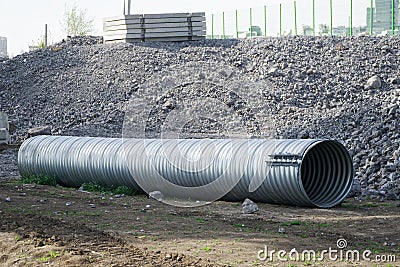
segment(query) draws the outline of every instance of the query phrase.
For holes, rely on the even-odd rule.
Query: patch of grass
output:
[[[15,236],[15,241],[19,242],[18,241],[20,240],[20,237],[19,236]]]
[[[104,223],[100,225],[99,226],[100,229],[104,229],[109,227],[112,225],[109,223]]]
[[[126,186],[106,187],[98,184],[92,183],[84,183],[83,185],[82,183],[83,190],[90,192],[98,192],[102,193],[111,194],[126,195],[131,196],[140,194],[140,191],[137,190]]]
[[[236,223],[238,224],[234,224],[234,228],[235,226],[237,230],[241,232],[254,232],[257,230],[254,228],[252,228],[244,224]]]
[[[342,203],[341,207],[346,208],[360,208],[360,206],[354,204],[348,203]]]
[[[138,190],[125,186],[119,186],[114,189],[112,189],[112,192],[115,194],[126,195],[131,196],[136,195],[140,193]]]
[[[26,211],[27,210],[21,207],[12,207],[6,208],[8,207],[4,208],[5,211],[15,213],[22,213]]]
[[[332,225],[329,224],[327,223],[319,223],[318,226],[320,228],[326,228]]]
[[[233,241],[235,242],[239,242],[244,240],[244,238],[240,237],[242,238],[237,238]]]
[[[24,184],[34,184],[45,185],[56,186],[57,184],[57,182],[55,176],[39,175],[27,175],[21,177],[21,182]]]
[[[201,224],[203,224],[207,222],[202,218],[198,217],[197,219],[196,217],[196,221]]]
[[[381,254],[389,252],[387,251],[389,250],[385,247],[383,248],[377,247],[371,249],[374,254]]]
[[[210,246],[206,246],[201,249],[206,252],[207,252],[211,251],[211,247]]]
[[[82,184],[83,191],[84,190],[90,192],[105,192],[109,193],[110,191],[110,189],[100,185],[93,183],[89,182],[91,183],[86,183]]]
[[[47,194],[53,196],[57,195],[57,192],[53,191],[48,191]]]
[[[50,251],[47,255],[40,258],[40,262],[41,261],[45,262],[58,257],[60,256],[59,252]]]
[[[262,266],[262,262],[261,264],[258,260],[255,260],[251,262],[251,265],[254,266]]]

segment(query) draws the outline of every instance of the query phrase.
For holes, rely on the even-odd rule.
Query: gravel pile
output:
[[[19,173],[17,163],[17,150],[15,149],[8,149],[4,150],[0,149],[0,181],[2,181],[19,178]]]
[[[68,36],[67,38],[56,44],[49,47],[53,50],[58,50],[59,48],[63,48],[89,45],[93,45],[102,44],[103,42],[103,37],[95,36],[72,37]]]
[[[224,137],[224,132],[232,132],[235,128],[234,118],[225,112],[230,110],[240,120],[249,136],[262,136],[268,127],[268,134],[280,138],[329,138],[341,140],[349,150],[353,158],[356,175],[356,181],[351,194],[361,198],[400,199],[400,69],[400,39],[396,37],[359,37],[355,38],[301,37],[241,40],[208,40],[178,43],[101,44],[101,38],[94,37],[68,39],[52,47],[24,54],[0,63],[0,110],[6,112],[17,128],[12,137],[12,142],[20,142],[26,137],[28,129],[39,126],[50,126],[53,134],[116,137],[121,136],[127,102],[138,92],[152,98],[154,91],[145,89],[153,82],[154,86],[165,81],[160,73],[170,68],[178,70],[172,76],[182,71],[179,66],[194,64],[228,67],[216,72],[215,77],[202,77],[202,73],[188,73],[199,76],[199,81],[218,81],[199,89],[185,83],[185,79],[177,78],[172,82],[181,83],[157,95],[157,101],[146,124],[147,137],[160,135],[163,123],[168,119],[168,114],[177,109],[181,103],[190,104],[195,98],[216,99],[226,109],[219,111],[211,111],[205,114],[218,113],[217,119],[199,117],[182,126],[182,137],[212,136]],[[264,85],[260,90],[245,89],[252,93],[245,96],[230,91],[241,79]],[[253,102],[264,104],[253,109]]]

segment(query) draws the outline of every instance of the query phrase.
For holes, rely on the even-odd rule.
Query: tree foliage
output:
[[[94,25],[93,27],[94,20],[87,17],[87,12],[88,11],[79,9],[77,6],[73,6],[72,8],[68,9],[66,8],[64,15],[64,17],[62,23],[64,30],[65,33],[69,36],[84,36],[90,34],[94,29]]]
[[[39,37],[35,42],[33,39],[31,47],[34,48],[39,48],[41,49],[46,47],[45,42],[45,38],[46,37],[43,36]]]

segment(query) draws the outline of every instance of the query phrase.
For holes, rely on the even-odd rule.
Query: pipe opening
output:
[[[300,169],[302,186],[309,200],[316,206],[322,208],[327,208],[332,207],[340,203],[347,195],[350,191],[354,174],[352,160],[348,152],[343,145],[336,141],[326,140],[315,144],[306,151]]]

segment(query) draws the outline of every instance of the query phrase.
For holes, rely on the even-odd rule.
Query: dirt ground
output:
[[[397,202],[360,202],[348,199],[340,206],[330,209],[315,209],[281,206],[259,203],[260,212],[250,215],[242,215],[240,203],[218,201],[209,205],[195,208],[177,208],[149,199],[146,195],[128,196],[84,192],[69,188],[24,184],[16,180],[0,182],[0,266],[188,266],[368,266],[400,266],[400,209]],[[330,248],[338,250],[337,239],[345,239],[348,246],[342,249],[344,254],[347,250],[371,251],[371,261],[378,255],[386,258],[387,262],[367,261],[331,260],[326,257],[320,262],[322,251]],[[267,245],[268,253],[272,250],[284,250],[289,253],[294,247],[299,252],[306,250],[317,250],[315,258],[290,261],[288,254],[278,259],[277,254],[273,254],[273,259],[263,259],[264,254],[258,252],[264,250]]]

